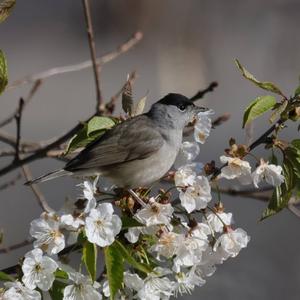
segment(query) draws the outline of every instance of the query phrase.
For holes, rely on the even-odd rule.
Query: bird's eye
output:
[[[181,104],[178,106],[179,110],[184,111],[186,108],[187,107],[183,104]]]

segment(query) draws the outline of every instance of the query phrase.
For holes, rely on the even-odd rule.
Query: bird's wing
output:
[[[160,149],[164,142],[163,137],[155,127],[151,119],[144,115],[141,115],[126,121],[118,125],[107,132],[97,140],[90,144],[65,166],[65,170],[74,171],[82,169],[97,168],[125,162],[137,159],[142,159],[146,158]]]

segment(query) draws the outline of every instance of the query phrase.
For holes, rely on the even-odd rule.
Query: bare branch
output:
[[[20,98],[18,110],[15,116],[16,122],[16,136],[15,153],[15,161],[17,161],[20,159],[19,154],[20,147],[21,131],[21,124],[22,114],[24,106],[24,102],[23,98]]]
[[[32,190],[36,198],[39,205],[42,209],[42,210],[51,213],[49,212],[54,212],[54,211],[48,204],[45,197],[44,196],[36,184],[31,184],[30,187]],[[22,168],[24,176],[26,180],[26,181],[30,181],[34,178],[33,177],[29,168],[27,165],[23,165]]]
[[[34,95],[37,91],[41,85],[42,84],[42,80],[39,79],[34,82],[33,86],[30,91],[29,94],[25,100],[24,98],[24,102],[23,104],[24,106],[28,104],[30,102]],[[0,122],[0,127],[2,127],[6,125],[12,121],[16,116],[18,113],[18,107],[14,112],[5,119],[4,120]]]
[[[18,173],[16,177],[9,181],[1,185],[0,186],[0,191],[5,189],[16,184],[17,181],[22,177],[20,173]]]
[[[24,84],[34,82],[38,80],[44,80],[48,78],[56,75],[79,71],[87,68],[92,67],[92,60],[88,60],[77,64],[62,66],[49,69],[36,74],[25,76],[25,77],[15,81],[5,89],[8,90]],[[143,37],[143,33],[139,32],[134,33],[132,37],[131,36],[129,40],[117,47],[117,49],[101,57],[97,58],[96,62],[98,66],[106,64],[115,59],[119,56],[133,48]]]
[[[29,240],[25,240],[16,244],[6,247],[0,248],[0,254],[6,254],[11,251],[16,250],[18,249],[26,246],[32,244],[33,240],[31,239]]]
[[[96,60],[96,50],[95,43],[94,34],[91,15],[90,4],[89,0],[82,0],[83,5],[87,32],[91,57],[92,61],[94,74],[96,90],[96,102],[97,100],[96,109],[97,113],[100,114],[102,113],[104,109],[103,104],[103,100],[101,91],[100,86],[100,74],[99,76],[100,71],[100,67],[98,68]]]
[[[248,150],[249,152],[256,148],[258,146],[266,142],[267,139],[270,134],[280,126],[284,123],[284,121],[280,119],[265,132],[251,144],[248,148]],[[227,166],[227,162],[226,164],[224,164],[220,167],[216,169],[216,170],[212,175],[210,179],[211,181],[215,179],[220,174],[222,169]]]
[[[215,128],[215,127],[223,125],[223,123],[228,121],[230,119],[230,115],[229,113],[225,113],[221,115],[212,121],[212,127]]]
[[[264,195],[261,193],[264,193],[270,191],[274,189],[274,187],[267,187],[259,189],[237,190],[236,190],[229,188],[220,188],[220,187],[217,189],[213,189],[214,192],[218,192],[236,197],[236,196],[241,197],[250,198],[266,202],[270,200],[270,195]]]
[[[194,101],[193,102],[203,98],[208,92],[212,92],[218,85],[218,83],[214,81],[215,82],[211,82],[209,86],[206,89],[198,91],[194,96],[190,98],[190,101]]]
[[[10,134],[3,130],[0,130],[0,141],[12,146],[13,147],[15,148],[16,141],[16,137]],[[23,148],[27,148],[25,147],[32,148],[37,147],[42,143],[38,143],[30,141],[22,141],[22,139],[20,143],[22,147]],[[43,143],[44,145],[44,142]]]

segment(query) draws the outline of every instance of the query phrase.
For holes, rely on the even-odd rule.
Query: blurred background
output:
[[[234,58],[238,58],[258,79],[272,81],[278,84],[287,95],[291,94],[297,85],[300,72],[300,20],[299,16],[300,2],[296,0],[255,0],[249,1],[167,0],[163,1],[153,0],[93,0],[92,5],[94,26],[96,38],[97,57],[112,50],[137,30],[144,32],[144,39],[132,50],[102,68],[101,85],[106,100],[117,92],[124,83],[129,72],[136,70],[139,76],[134,86],[134,93],[137,98],[142,97],[149,91],[148,106],[169,92],[179,92],[191,97],[197,90],[204,88],[213,80],[217,80],[220,86],[200,103],[215,110],[217,115],[227,112],[231,114],[230,121],[213,131],[207,143],[201,147],[200,161],[205,162],[219,158],[228,144],[228,138],[235,137],[239,143],[245,142],[245,132],[241,129],[242,113],[248,102],[265,93],[241,77],[234,64]],[[299,299],[300,289],[300,246],[299,231],[300,221],[287,210],[263,222],[257,222],[266,204],[252,199],[224,197],[223,201],[227,210],[234,212],[236,225],[246,230],[251,237],[250,245],[235,259],[231,259],[219,267],[215,275],[208,279],[206,285],[196,290],[193,294],[182,299],[222,299],[226,300],[245,299]],[[66,0],[19,1],[10,17],[0,25],[0,48],[4,50],[8,61],[10,82],[29,74],[36,73],[52,67],[73,64],[89,59],[89,53],[81,1]],[[23,139],[40,141],[59,136],[81,120],[85,120],[95,109],[95,93],[93,73],[91,68],[80,71],[57,76],[47,79],[23,113]],[[7,246],[24,240],[28,235],[30,221],[42,213],[30,189],[24,186],[22,178],[15,186],[0,192],[0,226],[4,231],[4,242]],[[76,196],[79,192],[73,179],[63,178],[40,186],[53,208],[61,207],[66,196]],[[0,98],[0,121],[15,109],[21,96],[27,96],[29,85],[5,92]],[[57,160],[44,159],[31,164],[32,172],[36,176],[61,166]],[[30,247],[0,255],[0,269],[5,268],[15,263]],[[255,124],[254,135],[258,137],[269,125],[265,118],[261,118]],[[298,134],[293,123],[285,132],[286,140]],[[0,178],[0,184],[14,177],[17,171]],[[11,124],[5,128],[9,133],[15,134],[15,125]],[[0,167],[8,163],[9,159],[0,159]],[[259,149],[256,155],[264,155],[263,150]]]

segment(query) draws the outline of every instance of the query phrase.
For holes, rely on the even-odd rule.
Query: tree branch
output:
[[[18,173],[16,177],[9,181],[1,185],[0,186],[0,191],[5,189],[16,184],[17,181],[22,177],[20,173]]]
[[[213,191],[217,193],[220,192],[221,194],[225,194],[230,195],[236,197],[236,196],[241,197],[250,198],[258,200],[265,202],[269,201],[270,197],[270,196],[260,194],[262,193],[270,191],[274,189],[274,187],[269,187],[269,186],[264,188],[258,189],[239,190],[235,190],[230,188],[223,188],[213,189]]]
[[[13,82],[13,83],[5,89],[8,90],[24,84],[30,83],[34,82],[38,80],[44,80],[53,76],[66,73],[79,71],[93,66],[91,59],[77,64],[62,66],[49,69],[36,74],[26,76]],[[124,53],[128,52],[131,49],[139,42],[140,42],[143,37],[142,33],[138,31],[124,43],[117,47],[117,49],[100,57],[96,61],[98,66],[101,66],[112,61]]]
[[[208,92],[212,92],[218,85],[219,84],[215,81],[213,82],[211,82],[209,86],[206,89],[198,91],[194,96],[190,98],[191,99],[189,100],[194,102],[198,100],[203,98]]]
[[[267,130],[248,147],[249,152],[256,148],[258,146],[266,142],[267,137],[276,129],[282,124],[284,123],[284,121],[280,119],[278,121]],[[212,181],[213,180],[220,174],[222,169],[228,165],[227,163],[218,168],[216,170],[212,175],[210,180]]]
[[[33,240],[34,239],[29,239],[31,240],[25,240],[21,242],[15,244],[7,247],[0,248],[0,254],[5,254],[11,251],[16,250],[18,249],[26,246],[32,244]]]
[[[23,98],[20,98],[18,111],[17,112],[15,116],[16,124],[16,136],[15,153],[15,161],[21,160],[20,159],[19,153],[20,149],[21,129],[21,124],[22,114],[24,106],[24,102]]]
[[[31,184],[30,187],[32,190],[36,198],[39,205],[42,209],[42,210],[47,212],[50,213],[55,211],[48,205],[48,204],[45,197],[44,196],[36,184]],[[26,180],[27,181],[31,181],[33,178],[30,170],[28,166],[27,165],[23,165],[22,168],[24,176]]]
[[[0,176],[2,176],[15,169],[25,164],[27,164],[38,159],[40,159],[47,156],[48,151],[49,151],[57,147],[73,136],[79,130],[82,128],[82,123],[78,124],[56,140],[48,145],[40,149],[34,153],[24,158],[17,161],[14,161],[2,169],[0,171]],[[89,119],[85,121],[87,122],[91,119],[89,117]]]
[[[34,95],[40,87],[42,83],[42,81],[43,80],[39,79],[35,81],[32,88],[31,89],[28,96],[27,97],[24,101],[23,106],[27,105],[30,102]],[[2,127],[8,124],[15,118],[18,113],[18,109],[19,111],[18,107],[13,113],[6,118],[0,122],[0,127]]]
[[[96,50],[95,43],[94,34],[91,15],[90,4],[89,0],[82,0],[84,11],[86,26],[89,44],[90,52],[93,68],[95,81],[96,91],[96,102],[97,100],[96,108],[97,114],[102,114],[104,109],[103,104],[103,100],[101,91],[100,86],[100,82],[99,69],[97,65],[96,56]]]

